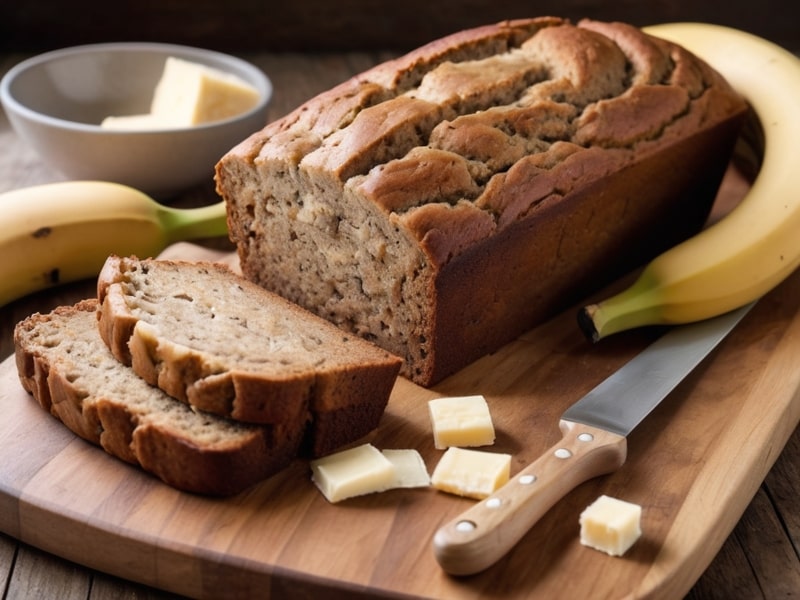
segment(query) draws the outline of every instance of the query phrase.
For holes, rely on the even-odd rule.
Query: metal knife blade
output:
[[[752,307],[752,303],[733,311],[707,320],[673,328],[658,339],[564,412],[559,423],[563,438],[533,463],[518,473],[504,486],[440,528],[433,537],[433,548],[437,561],[446,572],[456,575],[467,575],[482,571],[501,559],[556,502],[581,483],[597,476],[613,472],[623,465],[627,455],[627,436],[718,344],[736,325]]]
[[[563,413],[562,419],[598,427],[626,437],[718,344],[751,308],[751,304],[714,318],[678,327],[659,338]]]

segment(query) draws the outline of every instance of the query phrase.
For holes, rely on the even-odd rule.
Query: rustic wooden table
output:
[[[796,430],[722,549],[689,594],[688,598],[781,598],[800,597],[800,493],[800,431]],[[169,594],[85,568],[22,543],[0,533],[0,588],[3,598],[168,598]],[[280,117],[304,100],[375,63],[389,57],[376,53],[339,53],[335,54],[259,54],[246,56],[272,77],[275,89],[270,118]],[[60,175],[49,170],[13,132],[4,114],[0,114],[0,192],[61,179]],[[32,312],[46,310],[92,294],[92,282],[86,282],[31,296],[0,309],[0,361],[13,353],[11,333],[15,323]],[[173,200],[176,205],[196,205],[217,200],[210,180],[208,184]],[[0,75],[25,56],[20,54],[0,55]]]

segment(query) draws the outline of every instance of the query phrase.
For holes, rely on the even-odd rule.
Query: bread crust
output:
[[[427,387],[499,347],[560,310],[699,230],[707,217],[748,106],[711,67],[678,46],[649,36],[629,25],[585,20],[576,25],[550,17],[501,23],[455,34],[370,70],[318,96],[244,141],[218,161],[216,187],[228,205],[229,228],[246,277],[405,358],[402,374]]]
[[[201,416],[186,408],[169,415],[162,409],[178,402],[149,387],[112,356],[96,332],[97,301],[91,298],[72,306],[57,307],[51,314],[34,314],[18,324],[15,330],[15,356],[21,383],[41,406],[79,436],[125,462],[136,465],[177,489],[206,495],[225,496],[237,493],[285,468],[297,454],[302,432],[289,432],[279,427],[237,425],[233,434],[224,419],[212,416]],[[60,349],[54,338],[60,338],[66,346],[71,338],[84,336],[97,338],[78,348],[85,354],[66,355]],[[101,372],[104,368],[112,371],[126,391],[122,393],[104,385]],[[192,434],[189,428],[205,421],[204,427],[217,428],[216,439],[206,439],[202,433]],[[55,324],[53,331],[47,332],[49,324]],[[131,400],[134,395],[140,399],[138,403]],[[188,426],[178,421],[187,420]]]

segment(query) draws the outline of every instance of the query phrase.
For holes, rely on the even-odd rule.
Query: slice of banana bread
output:
[[[318,96],[248,138],[225,155],[217,165],[216,185],[228,208],[230,230],[246,277],[405,358],[403,374],[427,386],[508,342],[547,317],[698,230],[704,222],[729,158],[747,104],[712,68],[683,49],[626,24],[541,18],[509,21],[456,33],[371,69]]]
[[[310,419],[310,429],[304,451],[318,457],[362,437],[378,426],[401,365],[399,358],[248,281],[222,265],[211,262],[190,262],[114,257],[108,259],[98,279],[99,331],[114,355],[146,381],[163,389],[170,395],[197,408],[245,422],[296,425]]]
[[[114,358],[98,334],[96,300],[90,299],[71,306],[60,307],[48,314],[34,314],[17,324],[14,336],[17,366],[22,385],[47,410],[78,435],[124,461],[141,467],[177,489],[209,495],[230,495],[238,492],[286,467],[296,455],[304,430],[277,425],[249,425],[197,411],[151,386]]]

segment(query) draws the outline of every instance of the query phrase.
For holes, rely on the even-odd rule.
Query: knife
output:
[[[504,486],[440,528],[433,537],[433,552],[443,570],[454,575],[468,575],[482,571],[501,559],[556,502],[581,483],[597,476],[614,472],[622,466],[627,456],[627,436],[717,345],[752,307],[753,303],[716,317],[671,329],[563,413],[559,422],[563,437],[542,456],[519,472]]]

